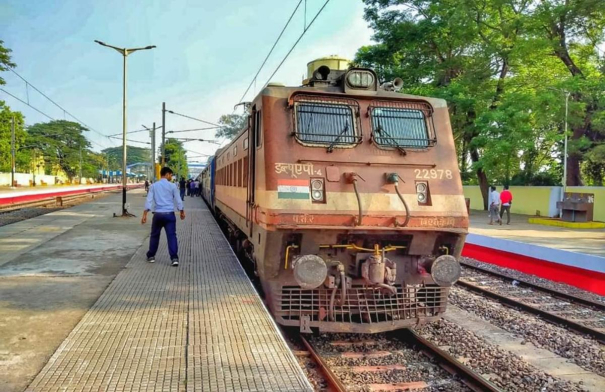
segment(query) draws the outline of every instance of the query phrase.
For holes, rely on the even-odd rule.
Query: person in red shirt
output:
[[[513,198],[512,194],[509,190],[509,186],[505,185],[503,190],[500,195],[501,206],[500,215],[501,220],[505,211],[507,214],[507,225],[510,225],[510,210],[512,203]]]

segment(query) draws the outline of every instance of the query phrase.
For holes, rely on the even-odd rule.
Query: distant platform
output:
[[[26,202],[32,202],[49,198],[71,196],[81,194],[99,192],[122,189],[122,184],[98,184],[94,185],[55,186],[28,188],[0,188],[0,206]],[[128,189],[136,188],[140,188],[145,185],[137,183],[135,184],[128,184]]]
[[[528,222],[529,216],[512,214],[510,225],[489,225],[488,211],[471,211],[471,223],[463,255],[553,280],[562,282],[603,295],[605,295],[605,229],[577,229],[535,225]]]

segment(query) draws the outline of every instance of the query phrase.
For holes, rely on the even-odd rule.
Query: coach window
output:
[[[256,129],[255,135],[256,139],[255,141],[256,147],[260,147],[261,146],[262,138],[262,118],[261,111],[256,111],[255,114],[255,131]]]
[[[237,185],[236,182],[237,177],[236,168],[236,164],[235,162],[231,164],[231,168],[232,178],[231,177],[232,186],[236,186]]]
[[[356,118],[358,111],[358,107],[356,103],[347,101],[342,103],[329,101],[299,101],[294,104],[295,116],[295,136],[301,143],[305,144],[328,147],[330,153],[334,147],[351,147],[361,142],[360,130],[357,125]]]
[[[233,153],[234,157],[237,156],[237,146],[235,146],[233,150]]]
[[[238,164],[239,168],[238,169],[239,173],[239,177],[238,181],[239,187],[243,187],[243,159],[238,160]]]
[[[249,144],[249,139],[247,138],[245,138],[243,142],[243,148],[244,150],[248,150]]]
[[[248,162],[248,157],[244,157],[243,160],[243,187],[246,188],[247,188],[248,182],[248,169],[249,171]]]

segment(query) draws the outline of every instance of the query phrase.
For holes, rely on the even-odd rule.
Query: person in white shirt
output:
[[[502,226],[502,221],[499,214],[500,204],[500,193],[497,191],[495,186],[491,186],[491,191],[489,195],[489,202],[490,220],[489,224],[493,226],[494,217],[498,223]]]

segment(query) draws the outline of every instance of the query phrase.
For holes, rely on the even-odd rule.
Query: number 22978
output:
[[[415,169],[415,179],[446,179],[450,180],[454,178],[451,170],[437,169]]]

